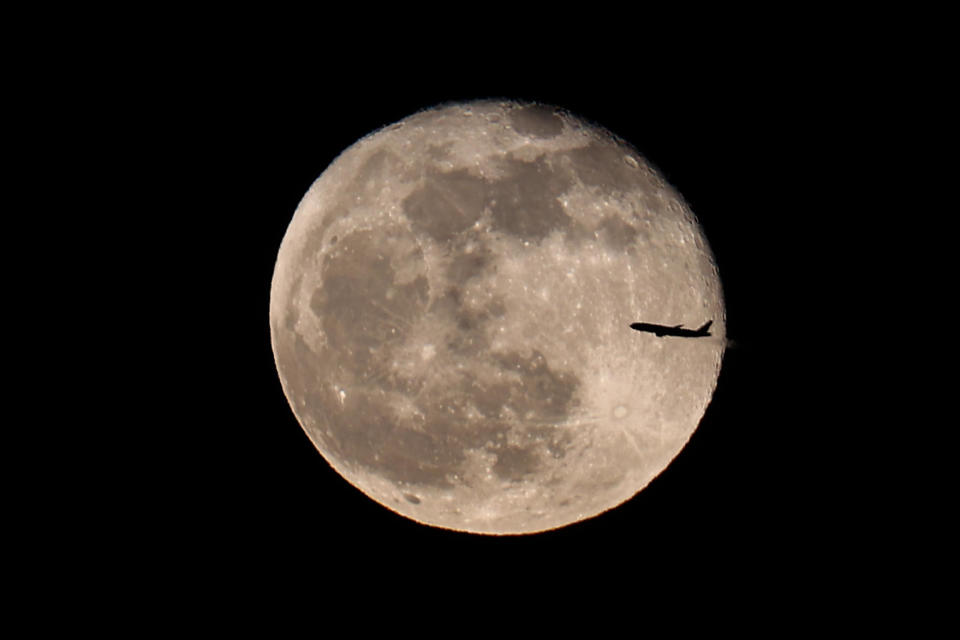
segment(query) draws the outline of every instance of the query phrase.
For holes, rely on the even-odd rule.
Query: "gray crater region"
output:
[[[596,515],[633,497],[671,462],[695,430],[713,393],[723,353],[725,322],[720,282],[710,250],[695,219],[679,195],[627,144],[563,111],[545,106],[502,102],[480,102],[429,109],[368,136],[345,151],[310,188],[297,209],[280,248],[271,288],[270,325],[277,370],[293,413],[322,455],[345,479],[381,505],[424,524],[485,534],[521,534],[556,528]],[[697,325],[713,319],[712,338],[687,340],[638,334],[627,327],[632,321]]]

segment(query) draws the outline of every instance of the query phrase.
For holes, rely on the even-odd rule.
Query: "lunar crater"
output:
[[[512,128],[520,134],[541,138],[552,138],[561,134],[564,128],[562,119],[555,109],[541,105],[534,104],[518,107],[510,110],[508,115]]]

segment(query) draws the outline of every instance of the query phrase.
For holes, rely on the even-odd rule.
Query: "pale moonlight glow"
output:
[[[344,152],[310,188],[296,211],[280,248],[271,288],[270,325],[277,370],[293,412],[324,458],[347,480],[378,503],[424,524],[486,534],[528,533],[559,527],[596,515],[631,498],[665,468],[689,440],[713,395],[724,348],[725,322],[721,286],[712,255],[695,219],[681,198],[631,147],[568,113],[538,105],[480,101],[424,111],[364,138]],[[628,328],[635,321],[695,327],[713,319],[711,339],[660,338]]]

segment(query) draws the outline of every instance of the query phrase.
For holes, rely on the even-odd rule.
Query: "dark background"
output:
[[[732,574],[777,583],[814,572],[824,558],[856,554],[849,532],[839,524],[856,506],[836,479],[842,416],[833,402],[840,359],[823,360],[820,319],[810,308],[829,308],[838,293],[820,283],[836,274],[825,266],[833,246],[820,221],[837,187],[837,161],[844,147],[823,134],[844,129],[851,115],[838,98],[838,79],[796,59],[746,57],[658,71],[658,66],[578,68],[555,74],[531,60],[438,68],[406,58],[391,71],[361,68],[287,69],[282,64],[200,68],[184,79],[156,126],[158,149],[177,148],[183,164],[167,168],[191,203],[172,203],[163,223],[180,236],[173,256],[183,264],[186,285],[176,291],[180,329],[190,346],[177,367],[176,404],[187,407],[162,436],[177,449],[156,490],[157,509],[144,525],[151,532],[160,531],[171,556],[228,576],[319,572],[328,577],[450,575],[469,564],[484,583],[516,585],[531,577],[589,580],[591,576],[669,574],[693,581]],[[604,515],[558,530],[530,536],[496,538],[444,531],[414,523],[369,500],[332,470],[306,437],[286,402],[274,365],[267,320],[270,280],[280,242],[301,196],[339,153],[364,135],[426,107],[450,101],[500,97],[556,104],[604,126],[634,145],[682,193],[701,222],[717,260],[726,299],[728,336],[735,344],[726,352],[716,392],[696,433],[674,462],[635,498]]]
[[[355,634],[389,601],[418,600],[404,610],[421,627],[437,622],[438,595],[466,610],[455,631],[481,624],[499,630],[515,610],[539,620],[597,619],[620,612],[641,621],[653,607],[639,593],[655,590],[672,601],[712,600],[745,617],[789,601],[785,622],[825,619],[825,601],[844,612],[864,590],[898,599],[917,582],[890,583],[899,567],[945,567],[948,553],[930,547],[922,497],[936,485],[905,468],[918,462],[948,476],[951,464],[926,465],[949,421],[917,414],[949,390],[906,395],[901,378],[924,378],[932,369],[898,366],[902,354],[941,352],[927,334],[951,290],[926,274],[910,275],[911,250],[927,253],[951,207],[918,205],[917,194],[950,180],[934,172],[911,176],[913,165],[951,165],[895,148],[915,140],[949,151],[944,128],[927,123],[950,85],[935,14],[894,12],[780,11],[664,18],[599,7],[549,8],[525,23],[518,7],[459,5],[409,26],[382,9],[358,5],[359,16],[290,14],[288,26],[254,12],[153,11],[149,15],[50,14],[28,24],[12,21],[8,134],[25,142],[9,156],[34,180],[13,180],[31,205],[11,207],[8,245],[29,250],[10,278],[50,270],[44,284],[8,293],[15,327],[8,342],[49,353],[34,370],[10,368],[39,393],[27,420],[9,420],[8,431],[35,434],[41,459],[11,479],[12,529],[31,538],[9,550],[29,570],[14,588],[45,603],[31,622],[78,619],[61,612],[71,601],[99,622],[133,608],[138,624],[180,624],[185,603],[204,613],[217,601],[232,608],[207,619],[245,622],[269,591],[296,590],[325,630],[348,614],[322,597],[339,593],[365,610],[345,622]],[[371,501],[333,472],[305,436],[283,397],[269,344],[269,284],[281,238],[302,195],[339,153],[362,136],[439,102],[497,97],[554,103],[610,129],[637,147],[687,199],[703,226],[718,263],[727,305],[728,349],[714,398],[693,438],[668,469],[630,502],[589,521],[533,536],[494,538],[418,526]],[[51,328],[36,340],[18,331],[39,318]],[[866,616],[885,625],[887,609],[873,605]],[[590,594],[618,596],[587,610]],[[32,221],[41,229],[20,234],[16,221]],[[11,444],[7,456],[17,463],[25,450]],[[80,398],[62,398],[58,391],[77,386]],[[885,200],[900,189],[905,197],[891,207]],[[899,416],[891,408],[905,398],[909,406]],[[933,512],[950,513],[945,498]]]

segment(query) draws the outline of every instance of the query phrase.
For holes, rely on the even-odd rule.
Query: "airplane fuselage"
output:
[[[709,328],[713,321],[709,321],[698,329],[688,329],[682,328],[682,325],[671,326],[648,323],[634,323],[630,325],[632,329],[643,332],[653,333],[658,337],[670,336],[679,337],[706,337],[710,336]]]

